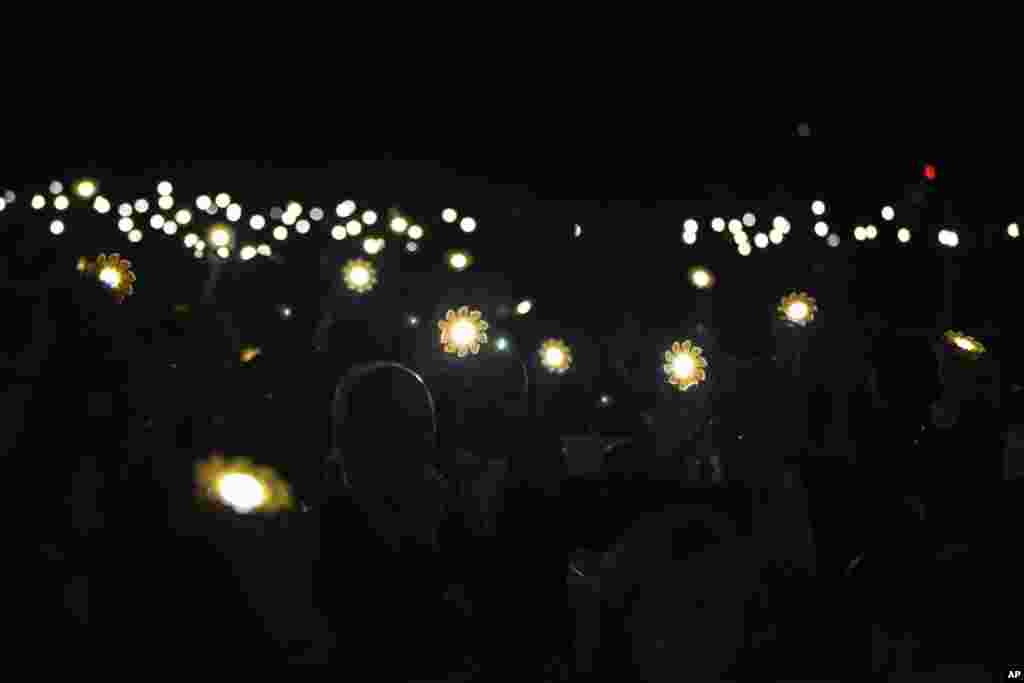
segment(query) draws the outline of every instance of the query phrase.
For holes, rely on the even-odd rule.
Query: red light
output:
[[[930,181],[934,181],[936,177],[936,167],[932,164],[926,164],[924,168],[924,177]]]

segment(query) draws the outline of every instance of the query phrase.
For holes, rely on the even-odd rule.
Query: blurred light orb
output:
[[[690,281],[697,289],[707,289],[713,286],[714,282],[714,277],[710,271],[703,267],[699,266],[691,269],[690,274]]]
[[[743,215],[742,220],[743,225],[749,228],[756,226],[756,217],[754,213],[748,212]]]
[[[712,220],[711,225],[712,229],[716,232],[722,232],[725,228],[725,223],[724,219],[720,217],[717,217]]]
[[[692,245],[696,243],[697,239],[697,234],[693,232],[685,232],[683,236],[683,242],[688,245]]]
[[[881,215],[884,220],[889,221],[893,220],[894,216],[894,211],[893,207],[887,205],[883,207],[881,211]]]
[[[54,200],[54,208],[59,211],[63,211],[69,208],[70,204],[70,200],[66,196],[62,195],[58,195]]]
[[[957,247],[959,244],[959,234],[955,231],[949,231],[947,241],[947,246],[952,247]]]
[[[390,229],[394,232],[399,234],[403,233],[407,230],[408,226],[408,222],[405,218],[400,216],[395,216],[390,223]]]
[[[817,221],[814,227],[814,231],[816,235],[823,238],[827,236],[829,232],[829,227],[827,223],[823,221]]]
[[[827,237],[827,243],[829,247],[837,247],[840,243],[840,238],[838,234],[833,233]]]
[[[242,212],[242,207],[236,203],[233,203],[228,206],[226,211],[226,215],[229,221],[233,222],[237,222],[241,218]]]
[[[118,269],[109,266],[103,268],[100,272],[98,277],[100,281],[112,289],[118,287],[121,282],[121,275]]]
[[[322,208],[318,207],[314,207],[310,212],[310,218],[314,221],[319,221],[323,219],[325,214]]]
[[[373,225],[378,221],[378,216],[376,212],[372,210],[365,210],[362,215],[362,222],[366,225]]]
[[[142,240],[143,236],[142,232],[137,229],[132,229],[128,234],[128,238],[130,242],[137,243]]]
[[[496,348],[500,351],[504,351],[508,350],[509,346],[509,340],[505,337],[500,337],[496,339],[495,344]]]
[[[240,255],[243,260],[249,260],[255,257],[257,253],[255,248],[251,245],[247,245],[241,249]]]
[[[743,228],[743,224],[740,220],[733,218],[728,223],[728,228],[730,233],[735,234],[738,232],[742,232]]]
[[[133,220],[129,217],[121,217],[118,222],[118,227],[120,231],[124,232],[128,232],[134,228],[134,224]]]
[[[288,231],[286,227],[282,226],[278,226],[274,228],[272,235],[277,241],[283,241],[287,239],[288,235]]]
[[[583,230],[581,226],[579,224],[575,224],[574,227],[574,237],[579,238],[582,234]]]
[[[118,214],[123,217],[130,217],[133,213],[133,209],[131,204],[125,203],[121,203],[118,208]]]
[[[752,248],[748,242],[742,242],[738,247],[738,253],[742,256],[749,256],[752,252]]]
[[[702,356],[702,349],[694,345],[692,341],[688,340],[682,342],[673,342],[671,348],[665,352],[663,370],[666,376],[666,381],[681,391],[686,391],[702,382],[706,379],[707,360]]]
[[[54,195],[58,195],[63,192],[64,188],[62,182],[55,180],[50,183],[49,188],[50,193]]]
[[[286,211],[281,218],[282,223],[286,226],[292,227],[297,221],[299,215],[292,212]]]
[[[412,225],[408,230],[408,237],[413,240],[418,240],[422,238],[424,234],[423,228],[418,225]]]
[[[781,319],[803,327],[813,321],[818,309],[815,299],[811,297],[805,292],[794,292],[782,298],[776,310]]]
[[[249,222],[250,227],[254,230],[261,230],[265,227],[266,223],[265,218],[261,215],[252,215]]]
[[[458,271],[464,270],[469,264],[469,256],[463,252],[453,252],[449,258],[449,264],[452,269]]]
[[[345,200],[337,205],[336,210],[337,217],[346,218],[352,215],[356,210],[356,204],[351,200]]]
[[[812,202],[811,209],[813,214],[817,216],[823,216],[826,210],[826,206],[824,202],[820,200],[816,200]]]
[[[209,237],[210,243],[217,247],[225,247],[229,245],[231,241],[231,232],[226,226],[216,226],[209,232]]]
[[[59,220],[55,220],[50,223],[49,230],[54,235],[58,235],[62,234],[65,230],[65,226],[63,222]]]
[[[301,234],[305,234],[309,232],[311,228],[311,225],[309,221],[304,219],[302,219],[296,222],[295,228],[296,232]]]
[[[1007,229],[1007,233],[1009,237],[1016,239],[1020,236],[1020,230],[1018,224],[1015,222],[1008,225]]]
[[[465,233],[471,233],[475,231],[477,227],[477,223],[475,219],[469,216],[461,218],[459,225],[461,230]]]
[[[786,218],[780,215],[773,217],[772,226],[774,230],[780,231],[784,231],[788,229],[789,224]]]
[[[734,243],[738,246],[749,243],[749,239],[745,233],[741,231],[733,233],[733,239]]]
[[[163,231],[166,235],[170,236],[175,235],[178,229],[178,226],[176,222],[172,220],[169,220],[164,223],[163,227]]]
[[[363,241],[363,248],[366,253],[370,255],[375,255],[381,252],[385,245],[384,239],[369,237]]]
[[[150,217],[149,225],[154,229],[158,229],[162,228],[165,220],[161,214],[155,214]]]
[[[897,233],[898,240],[902,243],[906,243],[910,241],[911,235],[910,231],[905,227],[899,229]]]
[[[539,352],[541,357],[541,363],[549,372],[560,374],[564,373],[571,367],[572,361],[572,356],[571,351],[567,344],[562,340],[558,339],[547,339],[542,344]]]
[[[7,200],[4,198],[0,198],[0,211],[2,211],[6,208],[7,204]]]
[[[295,215],[297,219],[303,213],[303,208],[301,204],[297,202],[293,201],[288,203],[286,209],[285,213],[289,213]]]
[[[271,247],[267,244],[262,244],[257,247],[257,253],[263,256],[268,257],[271,255],[272,251]]]
[[[768,246],[769,242],[768,236],[760,232],[755,235],[754,240],[754,244],[759,248],[764,248]]]
[[[362,231],[362,224],[357,220],[352,219],[346,225],[346,230],[349,236],[355,237],[359,235]]]
[[[16,194],[10,190],[5,190],[3,197],[7,204],[13,204],[16,200]]]
[[[603,407],[607,407],[611,405],[613,401],[612,397],[607,394],[602,394],[599,398],[599,405]]]
[[[40,210],[46,206],[46,200],[41,194],[35,194],[30,203],[31,207],[36,210]]]
[[[196,200],[196,206],[199,210],[203,211],[207,211],[212,207],[213,203],[211,199],[208,195],[200,195]]]
[[[173,190],[172,184],[168,181],[163,181],[158,184],[157,189],[158,194],[162,196],[168,196],[172,194]]]
[[[779,245],[783,241],[784,237],[784,232],[776,230],[772,230],[769,234],[769,239],[772,244]]]
[[[73,190],[78,197],[84,199],[91,199],[96,193],[98,189],[96,182],[90,179],[82,179],[75,184]]]
[[[204,241],[200,239],[196,242],[195,247],[197,250],[201,251],[205,249],[206,245],[205,241]]]
[[[216,250],[217,254],[220,258],[225,259],[229,258],[230,254],[230,250],[226,247],[221,247]]]
[[[481,346],[487,343],[487,336],[486,332],[489,327],[488,323],[483,319],[480,311],[471,309],[467,306],[463,306],[456,310],[448,310],[443,319],[438,322],[438,327],[440,331],[440,345],[445,353],[454,354],[461,358],[471,353],[475,354],[479,353]]]
[[[347,288],[352,291],[359,293],[365,293],[371,290],[376,283],[376,270],[371,262],[361,259],[353,259],[346,262],[342,269],[343,281]]]
[[[407,324],[411,327],[417,327],[420,322],[420,318],[414,314],[409,314],[406,319]]]
[[[240,472],[235,472],[222,475],[217,481],[216,490],[218,495],[226,505],[241,514],[248,514],[264,503],[267,499],[267,491],[262,482],[252,475]]]
[[[218,208],[222,209],[226,209],[231,203],[231,198],[229,194],[225,193],[220,193],[215,196],[214,202]]]
[[[531,300],[525,299],[518,303],[515,310],[518,315],[525,315],[529,313],[533,308],[533,304]]]
[[[331,236],[336,240],[340,240],[345,239],[347,234],[344,226],[340,225],[335,225],[331,231]]]
[[[698,230],[699,226],[698,222],[695,219],[691,218],[684,221],[683,225],[684,231],[689,232],[695,232]]]
[[[272,220],[277,221],[281,219],[284,215],[284,211],[279,207],[274,206],[270,209],[269,214]]]
[[[188,233],[184,238],[184,245],[188,248],[193,248],[198,241],[198,236],[194,233]]]
[[[161,196],[158,200],[158,206],[163,210],[168,211],[172,209],[174,205],[174,201],[173,197],[169,195],[164,195],[166,196]]]
[[[415,242],[408,242],[405,247],[407,252],[412,253],[416,253],[419,249],[419,245]]]
[[[175,221],[182,226],[187,225],[192,221],[192,215],[190,211],[186,209],[181,209],[175,213]]]
[[[113,207],[107,198],[103,196],[97,196],[93,203],[93,208],[100,214],[104,215],[110,212]]]
[[[871,224],[866,227],[865,232],[865,236],[870,240],[875,240],[878,236],[878,230],[876,226]]]
[[[451,208],[447,208],[442,211],[442,219],[445,223],[452,224],[458,219],[458,215],[457,211]]]
[[[856,226],[854,232],[854,236],[857,241],[863,241],[866,237],[866,233],[865,229],[861,226]]]

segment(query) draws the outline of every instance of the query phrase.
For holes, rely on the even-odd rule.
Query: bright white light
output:
[[[725,223],[724,219],[720,217],[717,217],[712,220],[711,225],[712,229],[716,232],[722,232],[725,228]]]
[[[905,243],[909,242],[911,236],[910,231],[906,228],[900,228],[897,233],[897,237],[900,242]]]
[[[865,230],[865,234],[868,239],[872,240],[876,239],[878,235],[878,231],[876,226],[870,223]]]
[[[286,210],[281,219],[285,226],[293,226],[296,222],[298,218],[298,214]]]
[[[756,216],[752,213],[748,212],[743,215],[742,220],[743,225],[749,228],[756,226]]]
[[[405,249],[410,253],[416,253],[419,249],[419,245],[415,242],[407,242]]]
[[[499,337],[495,343],[497,350],[504,351],[508,349],[509,343],[506,337]]]
[[[56,195],[60,194],[63,190],[63,184],[59,181],[54,181],[50,182],[49,189],[50,193]]]
[[[463,253],[457,252],[452,254],[449,260],[449,263],[452,268],[456,270],[462,270],[468,266],[468,257]]]
[[[188,233],[184,238],[184,243],[187,248],[193,248],[198,241],[198,236],[194,233]]]
[[[262,244],[258,246],[257,251],[260,255],[267,257],[271,255],[272,251],[271,247],[267,244]]]
[[[679,378],[689,378],[696,368],[692,357],[687,353],[679,353],[673,358],[672,365],[673,374]]]
[[[829,247],[837,247],[840,243],[840,238],[838,234],[833,233],[827,237],[827,243]]]
[[[305,234],[309,232],[311,225],[308,220],[302,219],[297,222],[295,226],[296,232],[301,234]]]
[[[346,232],[345,227],[339,224],[334,226],[331,231],[331,236],[336,240],[340,240],[345,239],[347,233]]]
[[[743,225],[741,221],[735,218],[728,221],[728,228],[730,232],[734,234],[743,230]]]
[[[352,284],[358,287],[366,286],[370,279],[370,272],[365,266],[354,266],[349,273],[349,279]]]
[[[93,203],[93,208],[99,213],[104,215],[110,212],[112,207],[110,201],[103,196],[97,196]],[[2,210],[1,206],[0,210]]]
[[[694,219],[690,218],[685,221],[683,225],[684,231],[689,232],[696,232],[699,227],[698,222]]]
[[[14,192],[10,190],[6,190],[3,197],[7,204],[12,204],[16,201],[16,196]]]
[[[137,243],[141,241],[143,237],[143,233],[137,229],[132,229],[128,234],[128,240],[134,243]]]
[[[418,225],[414,225],[409,228],[408,233],[410,239],[417,240],[423,237],[424,232],[422,228]]]
[[[854,236],[857,241],[863,241],[866,237],[866,232],[863,226],[856,226],[854,232]]]
[[[476,326],[470,321],[463,319],[455,323],[451,328],[451,334],[452,340],[456,346],[463,347],[467,347],[472,345],[477,340],[478,334]]]
[[[390,229],[394,232],[399,234],[403,233],[407,230],[409,223],[404,217],[398,216],[393,218],[390,224]]]
[[[376,255],[383,249],[384,245],[383,239],[378,239],[371,237],[367,237],[363,243],[363,248],[366,253],[370,255]]]
[[[282,226],[276,226],[273,231],[273,236],[276,240],[281,241],[287,239],[288,231],[286,227]]]
[[[324,217],[324,211],[319,207],[314,207],[310,212],[310,218],[314,221],[321,221]]]
[[[50,232],[55,235],[59,235],[63,233],[65,229],[65,226],[63,222],[59,220],[53,220],[50,225]]]
[[[737,246],[749,243],[749,239],[746,233],[739,231],[734,233],[733,234],[733,240]]]
[[[525,315],[529,313],[532,309],[532,302],[529,300],[523,300],[517,304],[516,309],[516,313],[520,315]]]
[[[783,241],[784,237],[784,232],[777,230],[772,230],[769,234],[769,238],[772,244],[778,245]]]
[[[709,286],[711,279],[710,275],[705,270],[699,269],[693,272],[691,280],[696,287],[703,289]]]
[[[349,221],[346,225],[346,230],[349,236],[355,237],[359,235],[362,231],[363,225],[357,220],[354,219]]]
[[[475,219],[470,217],[465,217],[461,219],[459,224],[462,231],[466,233],[470,233],[474,232],[477,227],[477,223]]]
[[[811,206],[812,213],[817,216],[820,216],[824,214],[826,210],[826,207],[824,202],[820,200],[815,200]]]
[[[211,230],[209,237],[211,243],[216,247],[225,247],[229,245],[231,240],[231,234],[229,230],[223,227],[218,227]]]
[[[134,224],[133,220],[129,217],[121,217],[118,222],[118,227],[120,231],[124,232],[128,232],[134,228]]]
[[[175,218],[176,222],[181,225],[188,225],[192,219],[192,215],[190,211],[186,209],[181,209],[175,213]]]
[[[957,232],[948,229],[946,239],[946,246],[950,247],[954,247],[958,246],[959,242],[959,236]]]
[[[768,236],[760,232],[755,235],[754,240],[754,244],[759,248],[764,248],[768,246],[769,242]]]
[[[37,194],[38,195],[34,195],[30,203],[31,207],[36,210],[39,210],[45,207],[46,203],[46,199],[41,195]]]
[[[265,227],[266,223],[265,218],[261,215],[252,215],[249,222],[250,227],[254,230],[261,230]]]
[[[336,212],[339,217],[346,218],[352,215],[356,210],[356,204],[351,200],[345,200],[336,206]]]
[[[220,193],[216,195],[214,202],[218,208],[222,209],[226,209],[231,203],[231,198],[229,194],[225,193]]]
[[[99,274],[98,279],[109,287],[114,288],[120,284],[121,280],[121,276],[117,269],[110,267],[104,267]]]
[[[162,210],[167,211],[171,210],[174,205],[174,200],[172,196],[168,195],[162,196],[158,199],[158,205]]]
[[[168,181],[163,181],[158,184],[157,189],[159,195],[164,196],[168,196],[172,194],[173,190],[172,184]]]
[[[242,213],[242,207],[236,203],[231,203],[227,208],[226,213],[227,219],[231,222],[236,222],[240,220]]]
[[[54,206],[56,210],[62,211],[66,210],[70,206],[70,201],[67,196],[62,195],[58,195],[54,200]]]
[[[1014,238],[1018,238],[1020,234],[1020,230],[1017,223],[1011,223],[1007,228],[1007,233],[1009,237]]]
[[[150,217],[149,225],[154,229],[158,229],[162,228],[165,220],[161,214],[155,214]]]
[[[2,211],[6,208],[7,202],[5,198],[0,198],[0,211]]]
[[[367,225],[374,225],[377,221],[378,218],[377,213],[371,210],[363,211],[362,218],[362,222]]]
[[[97,190],[96,184],[90,180],[83,180],[74,185],[74,190],[75,194],[84,199],[91,199]]]
[[[170,236],[176,234],[178,227],[177,223],[172,220],[164,222],[163,229],[164,233]]]
[[[884,220],[889,221],[893,220],[894,216],[894,209],[890,206],[884,206],[881,211],[881,215]]]
[[[200,239],[196,242],[195,246],[196,250],[197,250],[201,251],[205,249],[206,245],[205,241],[204,241]]]
[[[574,227],[574,237],[579,238],[582,234],[583,230],[581,226],[577,224]]]
[[[196,207],[202,211],[206,211],[212,207],[212,201],[210,197],[206,195],[200,195],[196,200]]]
[[[121,203],[118,208],[118,214],[123,217],[130,217],[133,213],[133,209],[131,205],[127,203]]]
[[[772,221],[772,226],[774,230],[780,231],[784,231],[788,229],[789,225],[787,220],[782,216],[775,216]]]
[[[738,250],[739,254],[743,256],[747,256],[751,254],[752,250],[750,246],[749,242],[744,242],[738,246]]]
[[[202,250],[196,249],[193,253],[194,258],[198,259],[196,260],[202,259],[204,254]]]
[[[697,234],[694,232],[685,232],[683,236],[683,240],[685,244],[689,245],[693,245],[697,240]]]
[[[458,217],[457,211],[451,208],[445,208],[442,213],[442,220],[446,223],[450,224],[455,222]]]
[[[800,300],[789,305],[786,311],[787,316],[790,320],[797,321],[803,320],[807,317],[809,310],[808,305]]]
[[[829,226],[823,221],[818,221],[814,227],[814,231],[816,235],[823,238],[827,236],[829,231]]]
[[[251,245],[247,245],[242,248],[240,252],[240,256],[242,260],[247,261],[255,257],[257,252],[255,248]]]
[[[226,260],[230,255],[230,250],[226,247],[221,247],[216,250],[217,255],[221,258]]]

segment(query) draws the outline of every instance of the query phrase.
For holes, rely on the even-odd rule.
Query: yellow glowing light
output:
[[[482,319],[481,311],[471,310],[467,305],[456,310],[448,310],[444,319],[437,323],[440,330],[440,344],[446,353],[455,354],[459,357],[465,357],[468,353],[478,354],[482,344],[487,344],[487,335],[488,323]]]
[[[465,217],[461,219],[459,224],[462,231],[466,233],[471,233],[476,230],[477,226],[476,220],[471,217]]]
[[[103,283],[112,288],[116,288],[120,284],[121,276],[119,272],[115,268],[107,266],[101,270],[98,277]]]
[[[132,229],[128,234],[128,238],[130,242],[137,243],[142,240],[143,236],[142,232],[137,229]]]
[[[1011,223],[1007,228],[1007,232],[1008,236],[1015,239],[1020,236],[1020,231],[1018,223]]]
[[[172,209],[174,205],[174,201],[173,197],[169,195],[165,195],[160,197],[157,203],[160,209],[163,210],[168,211]]]
[[[30,203],[31,207],[36,210],[39,210],[45,207],[46,203],[46,199],[41,195],[38,194],[33,196]]]
[[[241,458],[226,460],[222,454],[215,452],[207,461],[198,463],[196,467],[197,493],[202,497],[225,506],[240,514],[259,512],[271,513],[292,508],[292,498],[290,488],[271,468],[254,466],[249,460]]]
[[[417,240],[422,238],[424,234],[423,228],[418,225],[414,225],[409,228],[407,233],[409,238],[413,240]]]
[[[516,313],[520,315],[525,315],[529,313],[532,309],[533,305],[531,301],[527,299],[520,302],[516,307]]]
[[[797,325],[804,326],[813,321],[818,308],[815,299],[811,297],[805,292],[794,292],[782,298],[777,309],[780,318]]]
[[[66,210],[70,205],[70,201],[67,197],[63,195],[58,195],[54,200],[54,206],[56,210],[62,211]]]
[[[976,359],[986,352],[984,345],[977,339],[956,331],[951,330],[946,332],[944,336],[947,342],[952,345],[957,352],[964,357],[972,359]]]
[[[361,233],[363,225],[357,220],[352,219],[346,225],[346,230],[348,235],[353,237],[357,236]]]
[[[366,253],[370,255],[376,255],[384,248],[385,244],[384,239],[369,237],[363,241],[363,248]]]
[[[261,349],[257,347],[246,347],[241,350],[240,355],[240,359],[243,364],[251,362],[254,359],[261,354]]]
[[[565,373],[571,366],[573,360],[571,350],[567,344],[562,340],[558,339],[548,339],[542,342],[539,352],[542,365],[550,372],[558,374]]]
[[[699,289],[707,289],[713,286],[716,280],[710,271],[703,267],[697,267],[691,268],[689,275],[691,283]]]
[[[345,239],[347,233],[344,226],[340,225],[335,225],[331,231],[331,236],[336,240],[340,240]]]
[[[101,253],[93,263],[83,259],[79,260],[79,271],[87,273],[95,273],[100,282],[105,286],[110,289],[118,302],[122,301],[133,293],[136,277],[131,268],[131,262],[115,254],[107,255]]]
[[[346,287],[352,291],[362,294],[370,291],[375,285],[377,281],[376,270],[371,262],[361,259],[354,259],[347,261],[342,270],[343,278]]]
[[[453,252],[449,258],[449,264],[452,269],[458,271],[466,269],[470,262],[469,256],[463,252]]]
[[[168,181],[163,181],[158,184],[157,189],[159,195],[164,196],[168,196],[172,194],[173,190],[172,184]]]
[[[399,216],[392,219],[390,226],[391,230],[395,232],[400,234],[405,232],[408,227],[408,221],[403,217]]]
[[[702,355],[702,349],[694,344],[689,340],[681,342],[674,342],[669,350],[665,352],[663,370],[666,375],[666,381],[681,391],[686,391],[692,387],[706,380],[707,361]]]
[[[226,226],[214,226],[209,233],[209,241],[216,247],[227,247],[231,241],[231,232]]]
[[[109,200],[103,196],[96,196],[93,205],[94,209],[101,214],[106,214],[110,212],[112,208],[112,206]]]
[[[196,200],[196,207],[201,211],[208,211],[212,207],[213,203],[212,199],[207,195],[200,195]]]
[[[231,203],[231,197],[226,193],[220,193],[215,196],[214,203],[221,209],[226,209]]]
[[[91,199],[96,193],[98,189],[98,186],[96,182],[90,179],[82,179],[77,182],[74,187],[74,192],[79,198],[86,199]]]
[[[455,222],[458,217],[457,211],[451,208],[443,209],[442,216],[442,220],[446,223],[450,224]]]

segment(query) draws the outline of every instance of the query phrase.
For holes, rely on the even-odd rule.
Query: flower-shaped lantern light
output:
[[[225,459],[222,453],[214,452],[208,460],[198,463],[196,467],[196,480],[199,496],[228,507],[240,514],[248,514],[254,512],[272,513],[292,508],[292,498],[290,488],[286,482],[279,478],[272,468],[255,466],[246,458]]]
[[[377,281],[377,274],[374,265],[365,259],[350,259],[344,266],[342,270],[343,279],[347,288],[354,292],[362,294],[368,292],[373,289]]]
[[[572,363],[572,357],[571,350],[565,342],[559,339],[546,339],[541,345],[539,352],[541,363],[549,372],[557,374],[562,374],[569,370]]]
[[[811,297],[805,292],[794,292],[782,298],[777,309],[780,319],[799,326],[804,327],[813,321],[818,309],[815,299]]]
[[[688,275],[689,281],[695,288],[703,290],[712,288],[715,284],[715,276],[710,270],[701,266],[697,266],[690,269]]]
[[[478,354],[482,345],[488,341],[486,331],[490,325],[482,319],[480,311],[470,310],[468,306],[463,306],[456,311],[448,310],[444,318],[438,324],[441,333],[440,338],[440,344],[446,353],[455,354],[459,357],[465,357],[468,353]]]
[[[79,259],[77,267],[79,271],[90,275],[94,274],[101,283],[109,289],[119,303],[133,293],[136,276],[132,270],[132,263],[118,254],[105,255],[101,253],[93,263],[83,258]]]
[[[663,366],[667,382],[681,391],[686,391],[692,387],[706,380],[707,360],[703,357],[701,348],[693,344],[689,339],[683,342],[674,342],[670,350],[666,351],[664,355],[665,364]]]
[[[945,333],[944,337],[948,345],[960,356],[968,359],[975,360],[985,353],[986,349],[980,341],[974,338],[957,331],[950,330]]]

